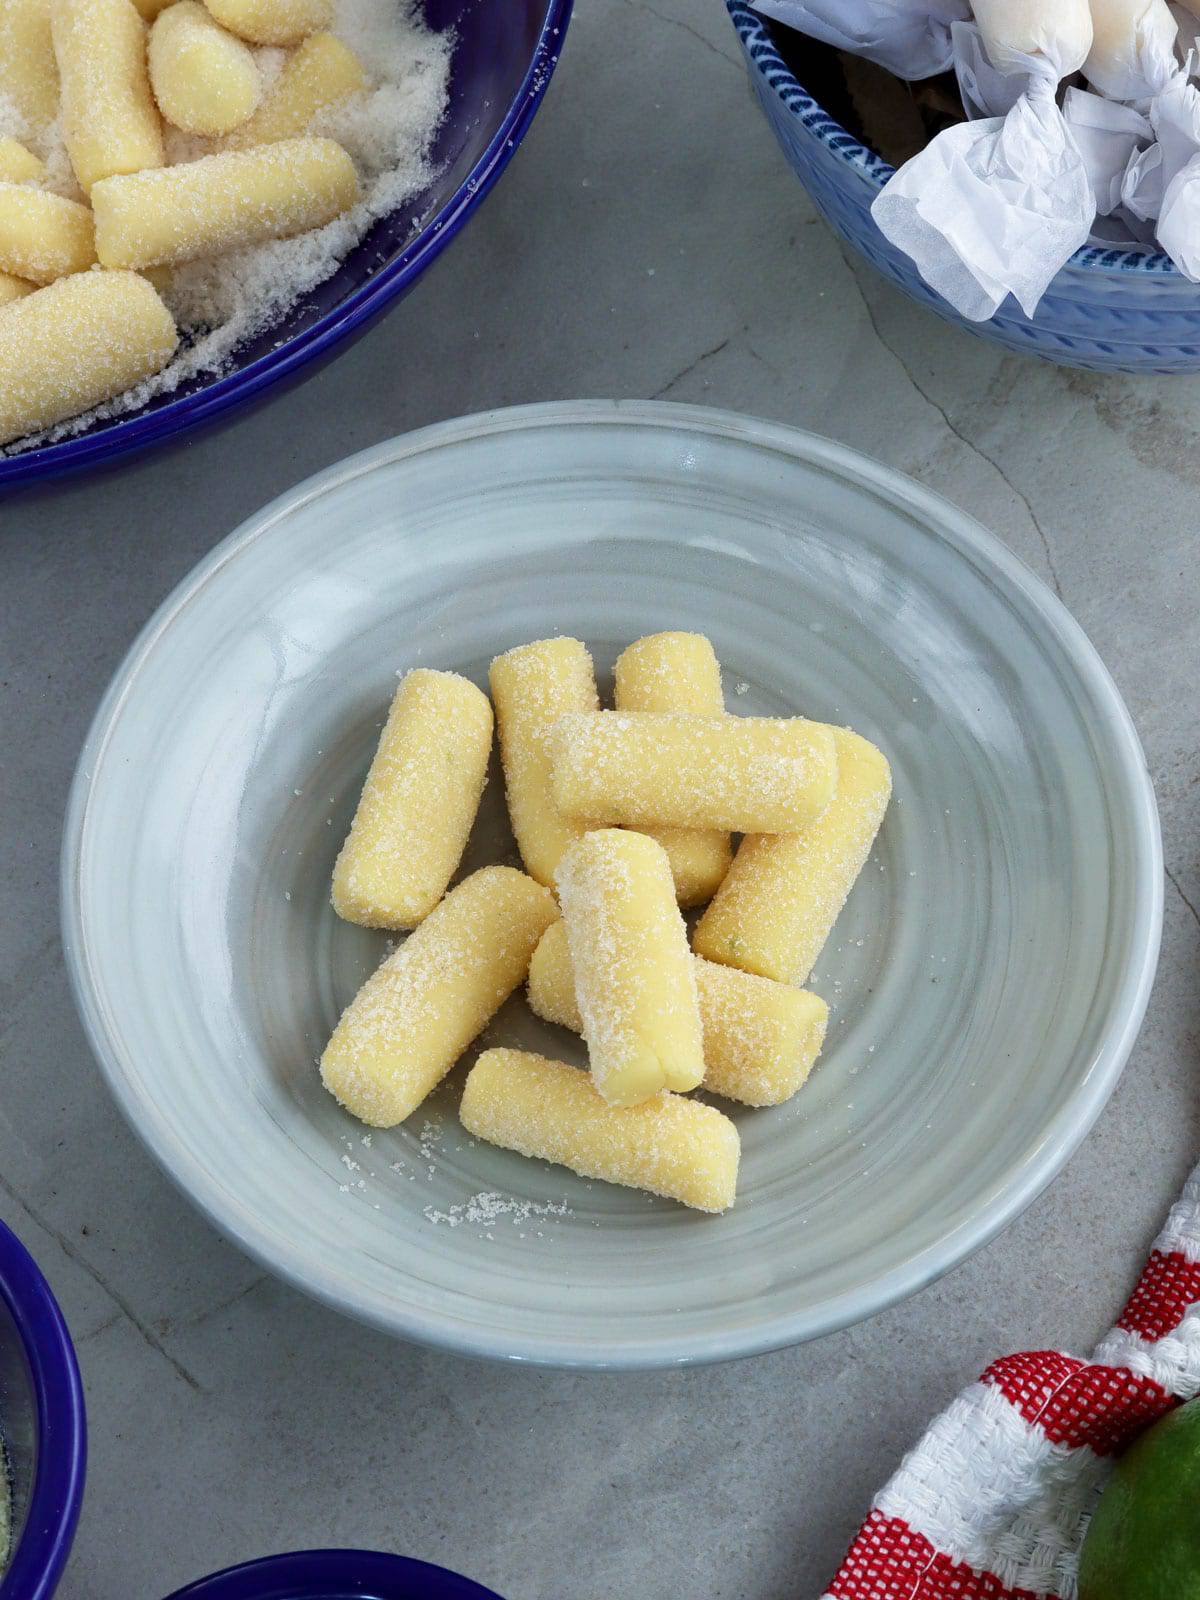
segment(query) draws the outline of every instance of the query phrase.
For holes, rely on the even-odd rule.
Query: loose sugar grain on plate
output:
[[[184,336],[178,354],[162,371],[94,410],[1,449],[0,456],[66,437],[98,421],[120,417],[198,377],[216,376],[227,370],[238,347],[276,324],[310,291],[331,276],[376,221],[415,198],[436,176],[429,152],[447,108],[453,37],[428,30],[415,6],[384,0],[335,0],[331,31],[364,63],[370,84],[368,92],[319,116],[309,131],[336,139],[352,156],[362,185],[362,199],[348,212],[313,232],[173,268],[163,294]],[[65,154],[60,124],[34,127],[4,93],[0,62],[0,135],[19,139],[47,164],[46,186],[73,199],[81,198]],[[221,143],[167,129],[167,160],[172,163],[198,158],[222,148]],[[280,73],[288,52],[266,47],[255,52],[267,90]]]

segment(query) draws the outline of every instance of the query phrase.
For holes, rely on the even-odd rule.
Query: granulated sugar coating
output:
[[[515,1227],[533,1218],[562,1217],[572,1215],[567,1203],[541,1202],[522,1200],[493,1191],[484,1191],[470,1197],[467,1201],[450,1205],[445,1212],[430,1206],[425,1207],[423,1214],[431,1223],[455,1227],[462,1223],[490,1227],[503,1218],[511,1220]]]
[[[489,699],[470,681],[455,673],[418,668],[407,674],[397,692],[359,801],[348,838],[334,867],[332,901],[340,917],[367,926],[401,929],[416,926],[435,908],[458,866],[480,803],[492,739],[493,718]]]
[[[552,798],[550,772],[552,731],[558,719],[569,712],[593,710],[600,706],[591,656],[583,642],[568,636],[531,642],[496,657],[490,665],[490,682],[504,770],[506,798],[513,831],[528,873],[548,886],[564,849],[584,832],[583,827],[559,815]]]
[[[753,1106],[781,1105],[803,1085],[822,1047],[828,1019],[828,1005],[816,994],[693,957],[705,1060],[704,1087],[711,1092]],[[527,991],[530,1008],[542,1019],[583,1032],[565,926],[560,919],[545,932],[531,962]]]
[[[787,835],[752,835],[743,840],[728,876],[697,926],[693,942],[697,954],[785,983],[804,984],[869,854],[892,793],[889,762],[875,746],[849,730],[835,730],[839,772],[838,793],[824,815],[805,832]]]
[[[0,440],[12,438],[31,416],[44,424],[54,423],[71,409],[95,403],[97,397],[162,366],[175,348],[176,336],[170,317],[150,285],[136,273],[97,271],[70,275],[8,307],[0,319],[0,371],[17,374],[14,381],[0,388]],[[120,327],[122,338],[110,339],[105,331],[110,324]]]
[[[837,764],[832,728],[801,718],[752,718],[599,711],[564,715],[555,726],[553,740],[553,796],[561,812],[593,826],[717,828],[731,831],[785,833],[805,828],[825,811],[837,787]]]
[[[644,834],[604,828],[587,834],[566,850],[555,873],[593,1081],[603,1098],[614,1106],[636,1106],[665,1088],[685,1092],[697,1086],[704,1077],[704,1056],[694,968],[683,920],[676,903],[669,863],[662,846]]]
[[[351,210],[313,232],[173,268],[163,294],[183,336],[179,351],[165,369],[94,410],[5,447],[8,454],[74,434],[97,420],[121,417],[196,377],[218,376],[228,369],[239,345],[277,324],[302,297],[331,275],[377,220],[414,199],[435,177],[429,150],[447,109],[452,37],[430,33],[415,7],[386,0],[335,0],[331,30],[365,64],[370,90],[318,115],[310,132],[336,139],[352,156],[362,185],[362,198]],[[13,102],[0,94],[0,135],[18,138],[47,163],[46,186],[73,199],[81,196],[66,157],[60,122],[44,129],[31,122]],[[192,159],[219,151],[221,143],[166,130],[167,162]],[[278,76],[287,57],[282,50],[266,48],[254,51],[267,89]]]
[[[491,865],[464,879],[365,983],[345,1011],[321,1059],[323,1083],[350,1112],[372,1126],[393,1127],[415,1111],[523,979],[535,946],[557,913],[552,894],[525,875],[507,867]]]
[[[703,635],[675,630],[642,637],[629,646],[617,659],[614,670],[614,703],[619,712],[687,712],[718,717],[725,713],[720,667],[710,641]],[[716,891],[732,863],[729,834],[721,830],[647,829],[668,854],[679,904],[684,908],[706,903]]]
[[[642,1189],[704,1211],[719,1212],[734,1204],[740,1145],[736,1126],[718,1110],[679,1095],[663,1093],[636,1107],[619,1108],[608,1105],[597,1093],[586,1072],[527,1052],[495,1049],[482,1054],[468,1076],[459,1113],[464,1127],[477,1137],[526,1156],[565,1165],[581,1175]]]

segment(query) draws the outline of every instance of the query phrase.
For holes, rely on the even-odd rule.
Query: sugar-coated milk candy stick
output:
[[[715,1108],[668,1093],[634,1107],[612,1107],[596,1091],[587,1072],[528,1052],[494,1048],[481,1054],[468,1076],[460,1108],[460,1120],[470,1135],[529,1157],[564,1165],[580,1175],[643,1190],[713,1214],[730,1208],[735,1198],[740,1142],[735,1124]]]
[[[51,0],[0,0],[0,96],[11,101],[26,122],[39,129],[51,124],[57,115],[59,100],[59,84],[51,33]]]
[[[557,912],[552,893],[515,869],[495,865],[474,873],[456,887],[364,984],[343,1014],[320,1061],[324,1085],[355,1116],[371,1126],[390,1127],[402,1122],[421,1104],[526,975],[533,949]]]
[[[823,1045],[829,1008],[818,995],[693,956],[705,1056],[705,1089],[751,1106],[777,1105],[787,1100],[803,1085]],[[527,990],[530,1007],[538,1016],[581,1033],[582,1028],[565,925],[561,919],[546,930],[531,960]]]
[[[5,308],[35,291],[38,286],[32,283],[4,272],[0,272],[0,308]]]
[[[720,669],[710,641],[704,635],[673,631],[642,637],[621,654],[615,665],[615,705],[619,712],[681,712],[717,716],[725,714]],[[732,858],[728,833],[720,830],[648,829],[668,853],[679,905],[687,907],[704,903],[714,894],[728,869]]]
[[[103,180],[93,188],[97,254],[104,265],[136,268],[175,263],[229,251],[322,226],[357,203],[360,191],[353,163],[342,147],[330,139],[304,138],[283,141],[249,150],[222,152],[179,165]]]
[[[838,776],[832,729],[803,719],[704,717],[683,713],[598,712],[563,716],[554,730],[553,799],[563,815],[598,826],[712,828],[748,832],[787,832],[803,828],[821,814],[832,799]]]
[[[418,669],[407,674],[396,692],[345,843],[334,867],[332,899],[337,914],[350,921],[374,927],[405,929],[418,925],[437,905],[461,859],[478,807],[487,772],[493,721],[489,699],[470,681],[452,672]]]
[[[650,837],[616,828],[587,833],[566,849],[554,874],[575,975],[575,988],[593,1080],[604,1099],[617,1106],[635,1105],[665,1089],[687,1092],[703,1081],[704,1054],[694,969],[665,851]]]
[[[752,835],[743,840],[728,876],[694,931],[695,951],[704,958],[795,985],[805,983],[868,855],[892,793],[889,762],[873,744],[848,730],[835,730],[839,767],[838,793],[826,813],[804,832],[791,835]]]
[[[0,137],[0,181],[18,183],[37,181],[46,174],[44,164],[38,157],[15,139],[7,137]]]
[[[133,4],[140,14],[148,23],[152,23],[159,14],[177,0],[133,0]]]
[[[283,46],[297,43],[306,36],[330,26],[333,14],[332,0],[205,0],[215,19],[226,29],[255,44]]]
[[[106,401],[164,368],[179,342],[172,317],[152,287],[136,273],[90,271],[63,278],[7,307],[0,319],[0,444],[52,425]]]
[[[27,185],[0,182],[0,270],[45,285],[60,277],[84,271],[96,261],[92,216],[87,207],[54,193]]]
[[[262,97],[262,77],[253,53],[244,41],[219,26],[200,0],[179,0],[160,13],[150,31],[148,57],[151,84],[160,112],[176,127],[198,135],[215,136],[228,133],[251,118]]]
[[[165,159],[161,121],[150,87],[146,56],[147,24],[129,0],[54,0],[52,34],[61,83],[64,140],[75,174],[86,194],[99,179],[161,166]]]
[[[230,136],[227,142],[229,148],[245,148],[307,133],[317,116],[367,88],[364,68],[352,51],[331,33],[320,33],[311,35],[294,51],[253,116]]]
[[[591,656],[580,640],[564,637],[538,641],[512,649],[492,661],[490,675],[511,825],[527,871],[540,882],[549,885],[564,849],[584,831],[581,825],[560,816],[551,793],[551,736],[556,721],[568,712],[595,710],[599,703]]]

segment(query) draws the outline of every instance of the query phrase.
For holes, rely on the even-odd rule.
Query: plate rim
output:
[[[908,1298],[968,1258],[1002,1232],[1049,1186],[1084,1141],[1117,1084],[1141,1028],[1157,966],[1165,895],[1161,832],[1155,796],[1137,731],[1119,690],[1093,644],[1065,604],[1025,562],[973,517],[916,480],[847,446],[798,427],[717,408],[661,401],[584,399],[498,408],[442,421],[376,444],[329,466],[268,502],[217,543],[173,588],[135,637],[100,700],[81,749],[66,805],[60,863],[60,913],[64,962],[86,1039],[121,1113],[159,1167],[220,1233],[275,1275],[313,1298],[387,1333],[463,1355],[578,1370],[644,1370],[679,1367],[766,1353],[838,1331]],[[167,1127],[128,1080],[117,1041],[111,1036],[90,975],[85,907],[79,887],[85,833],[98,763],[147,657],[184,609],[219,572],[303,506],[381,468],[478,438],[549,428],[609,426],[615,423],[702,434],[825,467],[920,515],[935,537],[1015,587],[1059,645],[1110,734],[1119,757],[1118,776],[1128,795],[1133,841],[1134,926],[1129,951],[1090,1065],[1074,1093],[979,1209],[919,1252],[864,1285],[809,1308],[735,1328],[688,1337],[618,1338],[499,1334],[447,1313],[375,1308],[270,1249],[269,1230],[241,1224],[222,1201],[224,1187],[176,1145]]]

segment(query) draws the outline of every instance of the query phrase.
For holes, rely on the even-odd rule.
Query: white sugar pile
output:
[[[462,1223],[491,1227],[503,1218],[511,1219],[514,1226],[529,1222],[531,1218],[567,1217],[573,1214],[566,1203],[540,1202],[518,1199],[492,1191],[484,1191],[472,1196],[465,1202],[451,1205],[443,1212],[431,1207],[424,1208],[424,1216],[430,1223],[455,1227]]]
[[[0,455],[69,436],[97,419],[118,417],[198,376],[217,376],[227,369],[238,346],[278,323],[305,294],[332,275],[377,220],[418,196],[435,175],[429,151],[446,112],[453,38],[427,29],[415,4],[393,0],[334,0],[333,32],[353,50],[365,67],[371,89],[320,118],[309,131],[338,139],[355,159],[364,196],[353,210],[317,231],[174,269],[165,297],[183,335],[180,351],[165,370],[94,411],[12,445]],[[80,199],[57,124],[39,136],[24,126],[15,108],[0,95],[0,134],[22,139],[47,163],[49,187]],[[167,130],[167,155],[171,163],[211,153],[219,144]],[[256,50],[266,85],[277,75],[286,56],[282,50]]]

